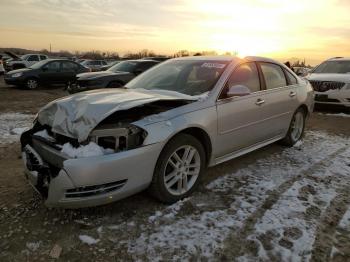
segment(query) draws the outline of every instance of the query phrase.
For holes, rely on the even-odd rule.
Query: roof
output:
[[[228,61],[228,62],[240,58],[233,56],[185,56],[187,57],[174,58],[177,60],[197,60],[202,61],[200,60],[207,61],[211,61],[209,60],[216,61],[220,60],[223,61]]]
[[[326,61],[350,61],[350,57],[333,57],[335,58],[331,58]]]

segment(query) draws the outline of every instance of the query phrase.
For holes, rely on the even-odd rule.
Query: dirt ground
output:
[[[60,249],[58,261],[184,261],[259,261],[350,261],[350,117],[322,112],[315,112],[308,120],[306,133],[302,145],[286,149],[276,143],[239,158],[209,169],[198,191],[191,197],[171,206],[160,204],[144,192],[124,200],[101,207],[75,210],[47,209],[25,180],[18,142],[0,144],[0,261],[50,261],[55,244]],[[0,114],[16,112],[34,114],[49,101],[66,95],[62,87],[29,91],[6,86],[0,77]]]

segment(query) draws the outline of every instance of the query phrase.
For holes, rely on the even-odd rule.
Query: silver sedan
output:
[[[53,101],[40,110],[31,130],[24,133],[21,138],[22,149],[26,176],[35,189],[45,198],[46,205],[73,208],[100,205],[121,199],[146,189],[159,200],[166,203],[172,203],[190,195],[196,188],[207,167],[216,165],[277,141],[287,146],[292,146],[302,138],[307,115],[313,110],[313,90],[308,82],[299,78],[290,70],[282,64],[270,59],[255,57],[191,57],[168,60],[140,75],[130,82],[123,88],[84,92]]]

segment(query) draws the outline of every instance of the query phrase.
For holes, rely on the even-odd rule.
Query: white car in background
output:
[[[24,68],[28,68],[34,64],[40,61],[48,59],[48,56],[43,54],[27,54],[20,57],[16,56],[10,61],[6,62],[5,66],[7,71],[9,71]]]
[[[307,78],[311,84],[315,92],[315,104],[323,104],[343,106],[350,108],[350,58],[341,58],[337,57],[325,61],[311,71]]]
[[[90,69],[92,72],[101,71],[103,67],[108,65],[106,61],[102,60],[86,60],[82,62],[81,61],[81,66],[82,65]]]

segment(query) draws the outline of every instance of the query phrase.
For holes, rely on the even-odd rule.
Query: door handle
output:
[[[257,105],[261,105],[265,103],[265,101],[259,98],[260,99],[256,99],[258,100],[254,103]]]
[[[292,97],[296,96],[296,92],[292,91],[293,92],[290,92],[289,96]]]

